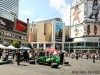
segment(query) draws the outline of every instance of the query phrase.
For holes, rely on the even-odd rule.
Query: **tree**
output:
[[[10,44],[17,48],[20,48],[20,45],[18,41],[14,41]]]
[[[26,43],[25,46],[27,46],[31,48],[32,50],[33,48],[30,43]]]

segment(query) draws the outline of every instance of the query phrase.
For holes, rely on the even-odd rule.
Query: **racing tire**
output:
[[[35,60],[31,60],[30,59],[29,64],[35,64]]]
[[[58,68],[58,64],[56,63],[51,63],[51,68]]]

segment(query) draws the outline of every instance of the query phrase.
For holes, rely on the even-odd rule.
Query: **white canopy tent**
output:
[[[6,49],[10,49],[14,50],[15,49],[19,49],[14,47],[15,46],[9,45],[11,46],[6,47]]]
[[[0,48],[4,49],[8,48],[7,47],[1,44],[0,43]]]

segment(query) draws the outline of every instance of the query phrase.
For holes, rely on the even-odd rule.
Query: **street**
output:
[[[79,58],[79,60],[73,59],[67,57],[64,59],[69,62],[70,66],[60,65],[59,68],[52,68],[49,66],[43,65],[33,64],[35,65],[28,64],[30,63],[21,62],[19,66],[16,64],[16,62],[13,63],[15,64],[12,64],[0,65],[0,75],[100,75],[100,60],[96,60],[95,64],[94,62],[93,64],[92,59],[86,60],[88,59],[83,59]]]

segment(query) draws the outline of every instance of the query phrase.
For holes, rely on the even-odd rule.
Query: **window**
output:
[[[77,46],[84,46],[84,43],[80,42],[81,43],[77,43]]]
[[[19,34],[19,39],[21,39],[21,36]]]
[[[93,46],[93,42],[86,42],[86,46]]]
[[[7,36],[7,32],[4,32],[4,35]]]
[[[31,27],[30,32],[32,32],[32,28]]]
[[[44,22],[44,35],[46,35],[46,24]]]
[[[99,43],[95,42],[94,41],[93,46],[98,46],[98,44]]]

